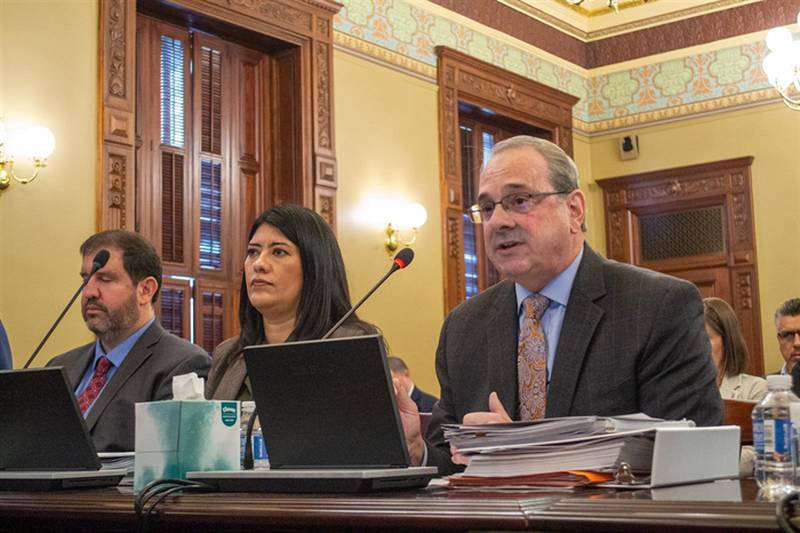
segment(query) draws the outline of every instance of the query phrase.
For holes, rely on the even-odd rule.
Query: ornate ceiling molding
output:
[[[676,21],[667,14],[647,20],[647,24],[660,24],[652,27],[639,27],[637,22],[627,25],[628,33],[609,35],[605,33],[596,40],[590,40],[586,37],[569,32],[564,23],[518,0],[470,0],[469,4],[457,0],[430,0],[431,2],[559,57],[584,68],[589,69],[703,44],[730,37],[767,30],[773,27],[795,23],[798,0],[772,0],[741,5],[742,0],[725,0],[677,12],[675,16],[688,17]],[[710,13],[703,13],[707,9],[718,9]],[[528,6],[524,13],[518,6]],[[728,9],[718,10],[728,5],[733,6]],[[547,22],[536,20],[539,16]]]

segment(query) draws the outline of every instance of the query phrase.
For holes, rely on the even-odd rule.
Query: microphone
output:
[[[344,314],[344,316],[320,339],[323,340],[328,338],[382,285],[389,276],[398,270],[406,268],[414,259],[414,251],[409,248],[405,248],[397,253],[388,272],[372,287],[370,291],[363,296],[360,301]],[[246,435],[245,439],[246,445],[243,461],[243,468],[246,470],[252,470],[254,465],[252,434],[255,419],[258,415],[257,406],[251,414],[246,427]]]
[[[394,257],[392,265],[387,273],[362,297],[360,301],[349,310],[321,339],[327,339],[383,284],[388,277],[398,270],[406,268],[414,259],[414,251],[409,248],[404,248]]]
[[[77,297],[85,287],[96,272],[105,266],[110,257],[109,251],[105,249],[100,249],[95,255],[92,262],[92,267],[90,272],[83,281],[78,289],[69,301],[55,322],[40,343],[23,367],[23,369],[27,369],[38,354],[48,339],[65,315]]]

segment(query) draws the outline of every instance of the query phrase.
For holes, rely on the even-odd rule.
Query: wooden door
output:
[[[703,297],[715,296],[726,300],[736,312],[750,355],[748,373],[763,376],[763,362],[750,170],[753,157],[728,160],[600,180],[596,181],[603,190],[606,221],[607,254],[609,258],[630,263],[685,279],[695,284]]]

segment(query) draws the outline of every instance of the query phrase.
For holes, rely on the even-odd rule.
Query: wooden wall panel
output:
[[[462,198],[462,179],[459,132],[459,100],[492,110],[497,114],[548,131],[556,144],[572,156],[572,107],[579,100],[575,97],[440,45],[437,49],[438,65],[440,143],[440,178],[443,242],[445,313],[449,312],[465,298],[463,225],[462,216],[471,200]]]

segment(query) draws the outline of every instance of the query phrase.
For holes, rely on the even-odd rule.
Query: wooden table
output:
[[[504,530],[689,531],[776,530],[775,503],[757,501],[757,489],[752,479],[656,490],[623,491],[594,489],[571,492],[468,492],[434,488],[416,491],[363,495],[191,494],[170,498],[161,505],[151,522],[151,531],[227,531],[293,529],[410,530]],[[133,531],[137,525],[130,488],[99,489],[42,493],[26,492],[0,492],[0,529],[11,531]]]

